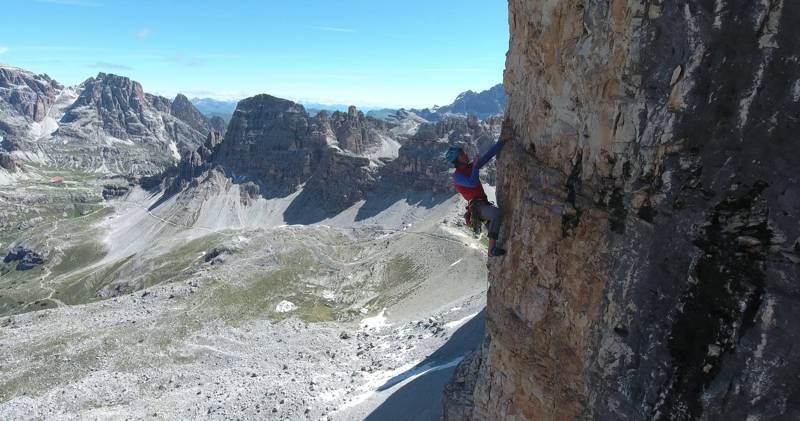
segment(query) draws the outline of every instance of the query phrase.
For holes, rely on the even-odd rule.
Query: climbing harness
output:
[[[488,224],[488,220],[482,218],[477,210],[478,206],[485,204],[493,205],[493,203],[483,198],[474,199],[469,202],[466,207],[466,211],[464,215],[465,225],[471,229],[475,235],[480,235],[482,226]]]

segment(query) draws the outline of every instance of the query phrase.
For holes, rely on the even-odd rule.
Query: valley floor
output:
[[[158,196],[135,190],[122,199],[92,201],[81,215],[56,214],[25,233],[25,244],[47,255],[45,264],[22,272],[7,266],[0,280],[0,293],[7,300],[0,321],[0,419],[94,419],[154,417],[158,419],[439,419],[441,390],[464,355],[479,344],[483,337],[486,273],[483,245],[457,224],[462,205],[452,198],[421,206],[419,200],[403,199],[369,210],[368,217],[357,222],[358,207],[314,225],[251,224],[286,204],[258,203],[243,211],[232,201],[209,201],[190,218],[173,210],[182,207],[171,201],[154,208]],[[212,212],[227,223],[212,227],[196,223]]]
[[[383,311],[361,323],[308,323],[292,318],[279,321],[258,320],[233,326],[221,321],[209,320],[181,287],[167,285],[151,289],[148,295],[135,294],[87,305],[34,312],[3,319],[0,359],[2,363],[0,419],[76,419],[141,418],[153,416],[159,419],[439,419],[441,389],[464,354],[479,344],[483,337],[483,294],[476,294],[420,320],[396,320]]]

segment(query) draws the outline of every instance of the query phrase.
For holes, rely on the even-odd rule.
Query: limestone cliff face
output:
[[[99,73],[97,77],[90,78],[83,83],[81,93],[67,110],[61,119],[56,136],[61,138],[88,139],[98,142],[104,135],[112,138],[139,144],[151,144],[158,145],[171,152],[167,145],[174,143],[175,153],[197,147],[202,143],[210,129],[205,119],[184,96],[179,95],[174,104],[165,98],[145,93],[140,83],[123,76]]]
[[[33,125],[43,121],[59,96],[64,91],[64,87],[46,75],[36,75],[25,70],[0,64],[0,148],[10,151],[17,149],[19,140],[26,138]]]
[[[209,121],[189,100],[184,94],[178,94],[172,102],[170,106],[170,114],[175,117],[186,123],[192,128],[198,132],[204,134],[209,133],[213,130]]]
[[[63,86],[46,75],[36,75],[18,68],[0,66],[0,102],[3,106],[14,109],[28,120],[39,122],[44,119],[49,109],[55,101]]]
[[[272,197],[285,196],[295,191],[298,186],[308,180],[314,168],[312,164],[318,161],[327,144],[321,127],[311,119],[300,104],[267,95],[258,95],[240,102],[226,132],[225,141],[220,149],[216,162],[225,167],[234,177],[245,176],[254,180],[264,181],[266,194]]]
[[[498,200],[506,219],[501,235],[510,255],[491,263],[487,311],[488,340],[479,352],[462,365],[445,398],[445,419],[795,419],[800,417],[800,350],[797,346],[800,281],[799,170],[800,88],[800,3],[780,0],[748,1],[650,1],[510,0],[509,7],[510,42],[504,81],[508,96],[507,114],[515,123],[518,137],[500,153],[498,164]]]
[[[347,113],[336,111],[328,116],[326,112],[319,117],[327,118],[327,122],[330,126],[335,135],[340,147],[345,150],[358,154],[362,154],[366,153],[369,147],[380,143],[380,132],[386,130],[385,126],[381,120],[365,117],[364,113],[357,110],[355,106],[350,106]]]
[[[209,133],[205,143],[197,148],[186,152],[181,158],[179,163],[165,172],[162,176],[165,179],[163,187],[167,196],[175,194],[183,190],[192,183],[197,183],[199,177],[212,168],[214,157],[217,152],[222,141],[222,136],[220,132],[213,131]]]

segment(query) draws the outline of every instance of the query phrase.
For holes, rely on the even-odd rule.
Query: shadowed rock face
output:
[[[223,166],[234,177],[244,177],[261,182],[265,185],[265,194],[274,197],[285,196],[295,191],[297,187],[308,179],[314,167],[321,159],[322,153],[327,146],[324,129],[306,113],[302,105],[286,100],[266,95],[259,95],[241,101],[228,126],[225,139],[214,162]]]
[[[606,3],[513,0],[509,2],[510,45],[504,80],[509,99],[507,114],[515,123],[518,137],[501,152],[498,163],[498,199],[506,220],[501,236],[510,255],[491,263],[487,311],[488,343],[460,372],[462,381],[448,390],[445,418],[500,419],[793,419],[800,416],[798,336],[800,243],[797,142],[795,134],[800,127],[800,28],[800,4],[779,0],[761,2],[739,1],[668,2],[613,1]]]
[[[5,152],[0,152],[0,167],[10,171],[14,171],[18,167],[18,163],[9,153]]]
[[[212,168],[215,155],[218,153],[219,147],[222,141],[222,135],[218,132],[210,132],[204,144],[193,150],[185,152],[176,168],[171,168],[164,176],[164,188],[166,196],[170,196],[179,192],[185,188],[199,177]]]
[[[205,134],[211,131],[211,125],[207,118],[201,114],[189,100],[187,97],[182,94],[178,94],[172,102],[170,109],[170,114],[186,123],[195,130],[201,133]]]
[[[211,130],[216,132],[225,133],[227,126],[226,121],[222,118],[218,116],[214,116],[209,119],[209,123]]]
[[[378,131],[386,131],[385,124],[380,120],[369,118],[364,116],[363,112],[358,111],[355,106],[350,106],[347,113],[336,111],[331,114],[328,118],[326,112],[320,116],[323,120],[327,117],[327,122],[334,133],[342,149],[358,154],[362,154],[366,152],[369,147],[380,143]]]

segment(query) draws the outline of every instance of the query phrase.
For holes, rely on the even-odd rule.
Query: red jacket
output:
[[[474,186],[468,186],[456,183],[454,179],[454,187],[468,203],[476,199],[488,200],[486,194],[480,182],[476,182]],[[455,180],[457,174],[462,174],[466,177],[470,177],[473,170],[473,163],[461,167],[457,167],[453,175]]]

